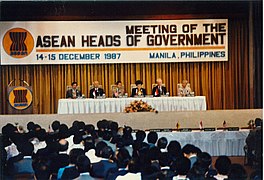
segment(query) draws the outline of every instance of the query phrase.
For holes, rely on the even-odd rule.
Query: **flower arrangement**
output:
[[[129,106],[125,107],[124,111],[127,113],[132,112],[153,112],[158,113],[158,111],[154,108],[151,107],[151,105],[149,105],[145,102],[141,100],[136,100],[132,102],[131,102]]]

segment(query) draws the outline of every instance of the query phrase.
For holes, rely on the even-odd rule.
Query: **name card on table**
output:
[[[227,131],[239,131],[239,127],[229,127],[225,129],[229,130]]]
[[[217,129],[215,128],[204,128],[204,131],[215,131]]]
[[[192,129],[190,128],[182,128],[178,130],[181,132],[192,132]]]
[[[154,132],[172,132],[173,130],[174,129],[166,128],[164,129],[150,129],[145,131]]]

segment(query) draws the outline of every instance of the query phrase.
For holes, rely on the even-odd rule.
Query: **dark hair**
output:
[[[159,162],[160,166],[164,167],[165,166],[169,166],[171,164],[172,160],[171,155],[167,152],[163,152],[159,154]]]
[[[197,162],[196,161],[193,165],[193,166],[189,171],[187,174],[187,177],[191,180],[203,180],[205,179],[205,175],[208,170],[208,168],[206,168],[199,163]]]
[[[195,150],[196,152],[195,146],[191,144],[187,144],[182,148],[182,152],[185,154],[189,154],[188,155],[192,153],[196,153]]]
[[[261,126],[262,126],[262,119],[260,118],[256,118],[255,121],[255,125],[256,127]]]
[[[128,164],[131,158],[131,157],[127,149],[125,148],[120,148],[118,151],[117,156],[116,154],[117,162],[117,166],[120,168],[125,168]]]
[[[118,85],[119,83],[123,83],[119,80],[118,81],[117,80],[115,84]]]
[[[140,80],[138,80],[135,82],[136,86],[140,84],[142,85],[144,83]]]
[[[155,144],[157,142],[158,136],[157,132],[152,132],[154,131],[150,132],[149,132],[147,136],[147,140],[149,144],[150,143]]]
[[[167,147],[167,151],[173,156],[171,157],[178,157],[182,156],[181,147],[180,143],[178,141],[174,140],[172,142],[171,140]]]
[[[148,159],[151,160],[158,160],[159,158],[160,153],[161,153],[159,148],[155,146],[153,147],[151,147],[148,152]]]
[[[102,149],[108,145],[103,141],[101,141],[97,143],[95,149],[95,155],[99,157],[102,157]]]
[[[39,140],[40,141],[44,141],[46,139],[47,135],[46,130],[45,129],[41,129],[37,131],[36,132],[36,136]]]
[[[59,130],[60,124],[61,123],[57,120],[56,120],[52,122],[51,126],[53,130],[54,131],[55,131]]]
[[[85,154],[84,150],[79,148],[74,148],[76,149],[72,149],[69,154],[69,160],[71,164],[76,164],[77,162],[77,157],[81,155],[85,155]]]
[[[136,141],[139,142],[143,142],[146,136],[146,135],[145,131],[141,130],[140,130],[136,132]]]
[[[91,163],[88,157],[84,155],[81,155],[77,157],[76,167],[77,167],[79,173],[90,172],[91,170]]]
[[[34,147],[32,143],[28,142],[20,142],[16,144],[17,146],[17,150],[21,153],[22,153],[23,156],[32,156],[33,150],[34,152]]]
[[[77,86],[77,81],[76,83],[75,81],[71,83],[72,87],[75,83]]]
[[[210,154],[206,152],[203,152],[197,155],[197,162],[202,166],[206,168],[209,168],[210,164],[211,166],[212,160],[211,156]]]
[[[44,157],[40,156],[42,157],[35,157],[37,158],[33,159],[32,164],[32,168],[33,168],[36,179],[49,179],[49,178],[51,174],[50,163],[49,159],[43,156]]]
[[[109,146],[105,146],[102,150],[102,154],[101,152],[102,158],[107,158],[107,159],[111,158],[114,153],[111,147]]]
[[[27,130],[30,131],[34,130],[35,125],[34,122],[30,121],[32,122],[28,122],[27,125]]]
[[[230,167],[228,174],[228,179],[231,180],[246,180],[247,178],[247,174],[243,166],[239,164],[231,164]]]
[[[160,138],[159,138],[157,143],[157,147],[161,149],[165,149],[168,143],[168,141],[166,137],[162,137]]]
[[[67,151],[68,149],[69,144],[67,140],[63,139],[62,139],[58,142],[59,144],[59,151]]]
[[[174,161],[172,162],[171,167],[170,165],[171,170],[175,171],[177,174],[182,175],[187,175],[188,171],[189,171],[191,166],[191,162],[188,158],[184,157],[179,157],[181,158],[178,158]]]
[[[134,158],[133,158],[129,161],[128,166],[128,171],[132,173],[136,173],[140,172],[140,165],[138,160]]]
[[[81,143],[83,139],[82,140],[82,135],[79,133],[78,133],[74,135],[73,139],[73,143],[76,144],[80,144]]]
[[[219,174],[226,175],[227,175],[231,164],[231,160],[226,156],[220,156],[216,159],[215,166],[215,167]]]

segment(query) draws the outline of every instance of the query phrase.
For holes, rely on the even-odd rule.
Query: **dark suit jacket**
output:
[[[66,93],[66,98],[73,98],[73,96],[72,89],[69,89]],[[80,91],[76,89],[76,97],[81,97],[82,95],[81,91]]]
[[[133,96],[138,95],[137,92],[137,88],[133,88],[132,91],[131,97],[135,97]],[[146,96],[146,90],[143,88],[141,88],[140,91],[141,91],[143,96]]]
[[[104,90],[102,88],[98,88],[98,91],[96,92],[96,96],[102,96],[104,94]],[[95,88],[94,88],[90,90],[90,98],[94,98],[93,92],[95,91]]]
[[[162,95],[166,95],[166,91],[167,93],[166,88],[167,87],[161,86],[162,92],[160,92],[160,88],[159,90],[158,86],[155,86],[152,90],[152,95],[156,97],[160,97]],[[155,93],[158,88],[158,93],[156,96]]]
[[[105,178],[109,170],[113,168],[117,168],[117,164],[113,162],[111,162],[107,160],[102,160],[100,161],[92,164],[92,171],[91,173],[92,177],[103,178]]]

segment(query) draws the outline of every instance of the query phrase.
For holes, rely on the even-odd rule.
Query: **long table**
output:
[[[233,156],[244,156],[244,151],[243,149],[245,145],[245,140],[249,133],[249,130],[231,131],[224,131],[220,130],[220,131],[198,132],[158,132],[158,137],[165,137],[169,140],[167,141],[169,142],[173,140],[177,140],[180,143],[182,147],[187,144],[192,144],[198,147],[203,151],[207,152],[212,156],[218,156],[222,155]]]
[[[205,96],[197,96],[195,97],[156,97],[134,98],[117,98],[95,99],[59,99],[58,106],[58,114],[69,114],[92,113],[107,113],[124,112],[124,108],[129,105],[132,101],[141,99],[159,111],[197,111],[206,110],[206,100]]]

